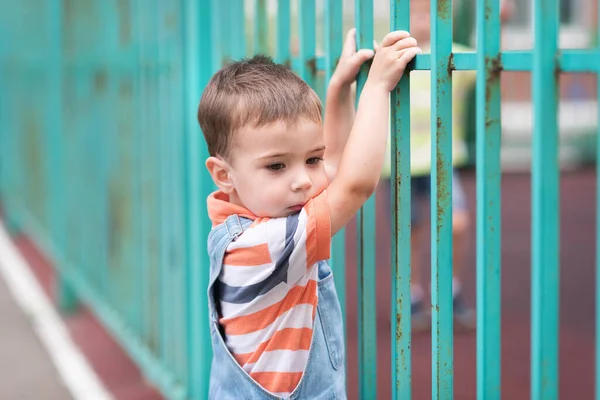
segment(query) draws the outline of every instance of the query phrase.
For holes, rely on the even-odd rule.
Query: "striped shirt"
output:
[[[214,226],[224,222],[227,217],[234,214],[253,220],[252,224],[235,240],[226,249],[220,274],[215,285],[216,295],[220,310],[220,322],[227,347],[239,364],[258,384],[271,393],[282,396],[289,395],[299,383],[307,363],[311,343],[318,296],[317,286],[318,274],[318,261],[328,259],[330,255],[331,229],[330,215],[325,192],[307,202],[300,212],[284,218],[259,218],[243,207],[229,203],[227,194],[217,191],[208,197],[208,213]]]

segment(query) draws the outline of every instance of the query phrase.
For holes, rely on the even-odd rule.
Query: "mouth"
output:
[[[300,211],[303,207],[303,205],[301,204],[297,205],[295,205],[287,208],[290,210],[293,211]]]

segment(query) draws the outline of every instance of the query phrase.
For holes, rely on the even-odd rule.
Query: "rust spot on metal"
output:
[[[449,57],[448,62],[447,70],[448,76],[450,76],[452,75],[452,71],[456,69],[454,58],[454,53],[451,53]]]
[[[165,27],[169,29],[176,28],[178,25],[178,19],[176,14],[174,13],[169,13],[165,15],[164,19],[164,23]]]
[[[443,218],[445,213],[444,206],[449,200],[449,196],[448,189],[446,185],[447,175],[448,171],[444,167],[444,158],[439,148],[437,150],[436,170],[437,174],[437,189],[438,203],[436,212],[437,214],[437,228],[441,227]],[[438,117],[437,121],[438,131],[439,131],[443,128],[441,118]],[[437,239],[438,244],[441,239],[438,234]]]
[[[306,65],[308,70],[313,77],[317,75],[317,64],[316,59],[317,58],[313,57],[307,60],[306,61]]]
[[[498,84],[500,77],[500,72],[502,71],[502,67],[500,59],[500,55],[493,57],[485,56],[485,64],[489,72],[486,79],[485,96],[486,102],[486,106],[490,105],[492,92],[493,85]],[[486,127],[490,125],[493,121],[486,121]]]
[[[93,78],[94,87],[94,91],[99,92],[103,92],[106,87],[108,78],[107,77],[106,71],[102,69],[96,71]]]
[[[491,7],[487,6],[485,6],[484,17],[485,20],[488,21],[491,19],[491,15],[492,11],[491,12]]]
[[[559,61],[561,56],[561,52],[560,50],[556,52],[554,62],[554,72],[553,70],[554,75],[554,79],[556,83],[558,83],[562,69]]]
[[[438,0],[437,5],[437,14],[438,18],[443,20],[445,19],[449,19],[450,17],[450,12],[451,8],[452,0]]]

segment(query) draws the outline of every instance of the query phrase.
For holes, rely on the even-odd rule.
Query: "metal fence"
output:
[[[152,381],[169,399],[205,399],[211,358],[206,297],[208,262],[205,243],[210,227],[204,199],[214,189],[203,165],[207,153],[194,115],[204,84],[224,62],[258,52],[269,52],[316,88],[321,97],[341,50],[345,24],[340,0],[277,0],[275,13],[269,13],[266,0],[117,0],[0,0],[0,187],[5,220],[11,229],[27,231],[51,257],[58,272],[59,299],[64,310],[73,309],[78,301],[86,302]],[[535,48],[530,52],[500,52],[499,0],[477,0],[477,53],[452,53],[452,0],[432,0],[431,54],[419,55],[411,67],[417,70],[431,70],[432,172],[431,188],[432,362],[432,398],[453,398],[452,258],[451,105],[452,70],[477,70],[477,390],[479,399],[500,399],[500,385],[500,71],[532,71],[534,122],[532,228],[531,399],[557,398],[559,198],[559,167],[557,163],[557,85],[560,72],[600,72],[600,50],[558,50],[558,0],[534,0]],[[394,398],[411,398],[410,271],[410,74],[406,75],[392,94],[392,351],[392,391]],[[375,204],[371,198],[358,215],[359,398],[377,398],[376,378],[378,365],[376,357],[375,284]],[[354,12],[360,48],[373,44],[373,0],[356,0]],[[334,238],[332,262],[341,304],[345,305],[344,232]],[[390,29],[409,29],[409,0],[390,1]],[[366,68],[358,76],[358,92],[366,79]]]

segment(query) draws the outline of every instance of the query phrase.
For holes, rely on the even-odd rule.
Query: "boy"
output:
[[[420,278],[422,250],[426,249],[424,207],[430,194],[431,145],[432,141],[430,120],[431,102],[430,71],[412,71],[411,76],[411,208],[411,315],[413,332],[429,330],[431,323],[429,308],[425,303],[425,292]],[[465,195],[457,171],[453,171],[452,180],[453,279],[452,283],[454,318],[454,328],[458,331],[469,331],[476,327],[475,313],[464,301],[462,294],[461,274],[465,261],[468,230],[470,222]],[[470,71],[453,72],[452,97],[453,116],[452,135],[453,166],[457,167],[464,164],[467,157],[467,151],[464,139],[464,125],[465,103],[469,88],[475,83],[475,72]],[[411,33],[421,45],[425,52],[429,52],[430,34],[430,0],[411,0]],[[388,162],[383,169],[382,176],[389,179],[390,167]],[[459,52],[471,51],[469,49],[455,44],[452,51]],[[384,186],[389,192],[390,182],[386,178]]]
[[[343,227],[375,190],[383,164],[388,132],[389,94],[401,77],[407,64],[420,50],[406,31],[391,32],[385,37],[375,56],[361,96],[355,122],[348,122],[348,111],[353,113],[350,86],[362,63],[374,55],[370,50],[355,51],[355,33],[351,31],[346,40],[343,53],[328,90],[325,123],[322,127],[320,100],[310,87],[290,71],[261,56],[228,65],[215,74],[205,89],[199,106],[198,117],[210,154],[205,164],[219,190],[208,197],[208,209],[213,225],[207,246],[211,259],[209,298],[213,352],[209,397],[216,399],[268,398],[345,399],[344,350],[340,308],[328,263],[331,236]]]

